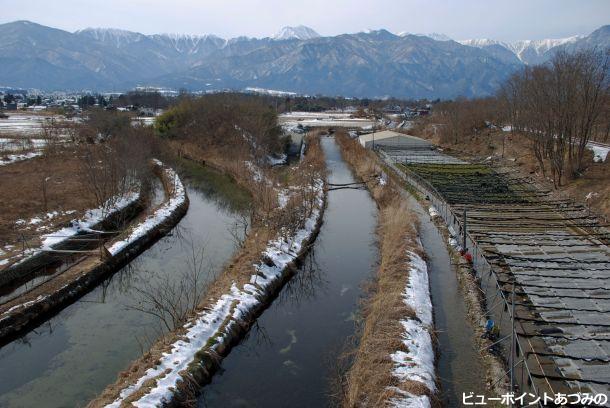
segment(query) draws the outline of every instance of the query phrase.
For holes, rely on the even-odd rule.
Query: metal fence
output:
[[[465,245],[471,250],[473,257],[473,267],[485,297],[488,316],[493,317],[499,326],[500,332],[499,338],[503,341],[507,341],[509,347],[503,347],[503,354],[508,363],[508,371],[504,374],[510,377],[512,392],[518,388],[522,392],[531,393],[537,396],[541,396],[540,379],[553,393],[553,388],[547,378],[541,362],[537,359],[537,355],[531,342],[519,338],[517,329],[521,324],[514,319],[514,304],[508,298],[500,283],[495,269],[485,257],[483,252],[466,230],[465,239]],[[436,190],[428,181],[407,169],[399,169],[390,156],[382,150],[378,150],[378,154],[386,165],[393,170],[396,175],[411,186],[428,199],[432,205],[436,207],[440,215],[448,226],[460,237],[464,237],[462,217],[454,212],[441,193]],[[540,374],[531,369],[535,367],[539,369]],[[496,300],[500,300],[500,309]],[[542,402],[538,402],[538,406],[543,406]],[[534,357],[528,360],[527,356]]]

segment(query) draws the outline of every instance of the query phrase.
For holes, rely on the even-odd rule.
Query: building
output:
[[[360,144],[366,148],[376,148],[383,147],[388,148],[402,146],[407,146],[423,148],[432,148],[431,144],[423,139],[389,130],[385,130],[383,131],[370,133],[358,136]]]

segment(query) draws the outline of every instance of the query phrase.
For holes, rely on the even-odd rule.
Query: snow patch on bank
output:
[[[409,252],[410,261],[409,268],[409,278],[404,294],[404,303],[415,311],[416,318],[400,320],[403,330],[402,341],[408,351],[397,351],[390,356],[394,363],[393,375],[400,381],[417,381],[423,384],[432,392],[436,392],[433,342],[430,333],[433,324],[432,305],[430,296],[427,264],[417,253]],[[424,395],[419,396],[404,392],[399,393],[403,396],[391,399],[390,404],[395,407],[431,407],[429,397]]]
[[[164,167],[160,161],[156,160],[155,163],[163,168],[167,182],[171,183],[173,187],[171,194],[170,199],[151,214],[142,222],[133,229],[127,238],[116,242],[111,245],[108,250],[111,255],[115,255],[119,253],[132,243],[137,241],[141,238],[149,233],[153,229],[164,223],[180,206],[184,205],[187,198],[185,189],[180,179],[174,170],[168,167]]]
[[[290,199],[291,195],[290,190],[286,189],[283,189],[278,192],[278,204],[280,209],[282,209],[286,207]]]
[[[610,151],[610,147],[596,144],[588,143],[586,147],[592,151],[594,156],[593,161],[596,162],[605,162],[607,156]]]
[[[29,249],[10,258],[5,260],[4,264],[8,263],[11,259],[22,257],[19,261],[12,265],[18,265],[39,254],[44,251],[51,250],[58,245],[77,235],[82,232],[90,231],[92,227],[102,222],[106,219],[121,211],[139,199],[140,192],[130,192],[123,197],[112,200],[112,204],[107,204],[99,208],[88,210],[83,218],[79,220],[72,220],[68,226],[47,234],[41,235],[41,247]],[[31,219],[30,224],[36,224],[39,219]]]
[[[232,327],[249,315],[252,309],[260,304],[267,288],[281,277],[284,270],[288,264],[296,259],[304,244],[314,233],[323,205],[323,181],[319,180],[316,184],[318,207],[314,209],[302,228],[289,240],[280,238],[269,241],[264,256],[272,261],[272,266],[262,262],[254,266],[254,270],[249,282],[240,289],[234,283],[229,293],[222,296],[211,308],[200,313],[195,319],[184,326],[186,332],[180,340],[176,341],[168,352],[164,353],[155,367],[149,368],[136,383],[122,390],[119,397],[107,407],[119,408],[124,400],[141,388],[146,381],[156,379],[155,385],[138,400],[131,403],[137,407],[153,407],[162,405],[170,401],[178,383],[182,381],[181,373],[196,361],[196,354],[211,342],[216,342],[210,347],[213,351],[218,344],[224,342],[226,335]]]
[[[250,161],[245,161],[245,164],[251,173],[252,177],[255,182],[262,182],[265,178],[261,169],[252,162]]]
[[[449,237],[448,238],[448,244],[457,251],[461,251],[461,247],[458,242],[458,236],[453,227],[452,226],[448,226]]]
[[[89,231],[94,226],[106,219],[121,211],[138,200],[140,195],[140,192],[130,192],[124,196],[118,199],[113,199],[113,204],[87,211],[83,220],[76,220],[72,221],[70,226],[46,235],[42,235],[42,249],[48,250],[54,246],[83,231]]]
[[[36,152],[32,152],[21,154],[12,154],[8,155],[5,157],[0,157],[0,166],[6,165],[14,163],[21,161],[28,160],[42,155],[44,153],[41,151],[34,151]]]
[[[287,162],[287,155],[285,154],[281,154],[277,157],[273,155],[271,155],[267,156],[268,163],[272,166],[285,165]]]

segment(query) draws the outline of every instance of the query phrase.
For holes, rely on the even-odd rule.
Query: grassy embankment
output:
[[[380,251],[380,263],[367,298],[363,304],[363,327],[358,347],[355,353],[353,363],[346,376],[343,388],[343,407],[377,407],[386,405],[391,399],[399,396],[396,388],[414,395],[429,395],[434,400],[427,387],[416,381],[399,382],[392,374],[394,364],[389,355],[399,350],[406,351],[402,339],[404,329],[399,321],[408,317],[415,317],[415,312],[404,303],[404,293],[408,279],[409,251],[423,255],[423,250],[417,240],[417,221],[400,192],[400,187],[389,177],[385,185],[381,184],[376,176],[380,174],[382,169],[373,153],[364,149],[357,141],[349,139],[344,132],[339,132],[336,139],[340,146],[343,157],[359,178],[365,182],[379,209],[379,218],[377,232]]]

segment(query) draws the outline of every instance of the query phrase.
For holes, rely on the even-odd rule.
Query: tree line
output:
[[[510,126],[511,131],[525,135],[530,142],[530,148],[545,176],[549,174],[557,187],[562,184],[566,176],[578,177],[585,168],[586,144],[592,140],[608,142],[610,131],[610,50],[587,49],[573,53],[559,52],[546,64],[528,67],[514,74],[505,81],[495,96],[470,100],[463,98],[436,104],[434,120],[440,125],[441,140],[446,143],[458,144],[464,141],[466,137],[492,127]]]

